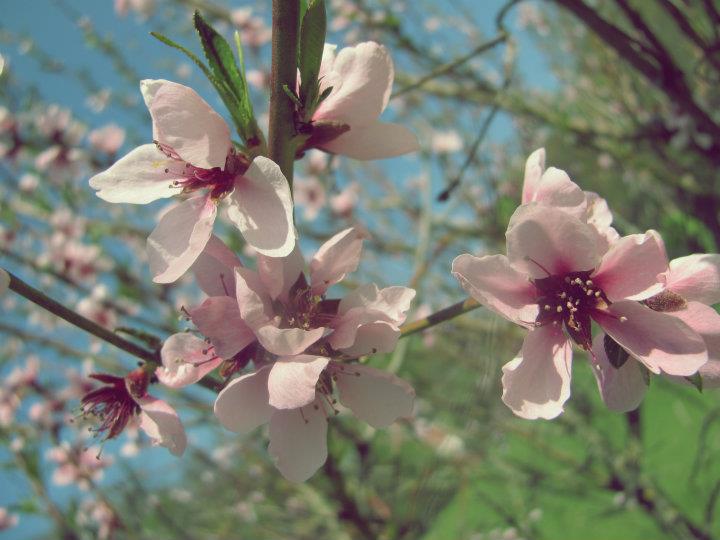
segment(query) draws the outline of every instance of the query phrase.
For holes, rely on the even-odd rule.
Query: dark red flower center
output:
[[[589,351],[592,346],[591,325],[592,316],[595,311],[605,309],[610,303],[602,289],[596,286],[590,278],[592,271],[574,272],[563,275],[555,275],[533,281],[539,295],[537,302],[540,309],[535,324],[540,327],[549,324],[563,324],[571,338],[581,347]]]
[[[173,180],[173,186],[182,188],[182,193],[189,193],[203,189],[210,190],[211,198],[218,200],[224,197],[233,190],[236,177],[245,173],[250,165],[250,161],[244,156],[233,151],[228,154],[224,168],[216,167],[209,169],[200,168],[183,161],[173,149],[162,143],[155,141],[157,148],[170,159],[177,161],[182,170],[166,168],[165,172],[169,175],[176,177],[178,173],[185,178]]]

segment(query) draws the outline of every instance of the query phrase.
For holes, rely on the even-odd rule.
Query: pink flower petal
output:
[[[288,298],[288,291],[297,281],[301,273],[303,273],[305,266],[305,262],[297,244],[292,252],[286,257],[269,257],[258,253],[257,260],[257,267],[259,276],[270,296],[274,300],[279,298],[285,302]]]
[[[369,320],[377,317],[371,318],[362,313],[356,313],[357,310],[352,310],[343,317],[341,323],[329,337],[328,341],[333,348],[342,352],[346,355],[352,357],[357,357],[372,354],[393,352],[401,333],[398,327],[391,323],[379,320]]]
[[[513,322],[529,328],[534,327],[534,322],[537,317],[539,308],[537,302],[538,293],[526,274],[518,272],[511,267],[507,258],[502,255],[485,256],[478,258],[466,253],[455,258],[452,264],[452,273],[458,280],[465,291],[476,300],[495,312]]]
[[[650,297],[662,291],[665,288],[658,275],[667,270],[668,263],[663,242],[660,236],[654,231],[649,231],[644,234],[635,234],[623,237],[613,243],[603,257],[600,266],[592,277],[593,282],[604,291],[610,301],[614,301],[626,299],[633,300],[642,300]]]
[[[678,294],[690,301],[697,301],[710,305],[720,302],[720,254],[694,254],[672,260],[669,266],[669,270],[666,277],[666,288]]]
[[[383,320],[391,321],[397,324],[402,324],[406,318],[406,313],[409,309],[410,305],[416,294],[416,290],[400,286],[387,287],[381,290],[373,283],[358,287],[341,299],[338,310],[338,315],[344,315],[353,309],[360,308],[366,312],[379,312],[383,314]]]
[[[277,164],[267,158],[260,156],[255,158],[245,174],[236,178],[234,190],[228,199],[230,203],[228,210],[228,216],[236,225],[249,245],[264,256],[283,257],[289,255],[295,245],[296,238],[293,223],[293,203],[288,183]]]
[[[302,353],[311,345],[318,341],[324,334],[326,329],[322,327],[308,330],[297,328],[279,328],[271,324],[255,329],[255,333],[261,345],[270,352],[277,355],[293,355]]]
[[[113,203],[123,203],[146,204],[159,199],[170,197],[179,193],[182,190],[172,184],[176,180],[183,180],[185,170],[183,162],[170,159],[160,152],[154,143],[137,147],[115,163],[108,169],[92,177],[89,182],[90,186],[97,191],[96,195],[103,200]]]
[[[352,125],[350,130],[327,142],[321,144],[317,147],[333,154],[343,155],[353,159],[362,160],[375,160],[395,157],[420,150],[420,146],[416,135],[402,124],[376,122],[362,127]]]
[[[165,402],[149,395],[135,400],[141,408],[140,427],[152,440],[154,445],[160,445],[168,448],[173,455],[181,456],[186,448],[187,440],[184,428],[175,410]]]
[[[516,271],[528,274],[534,278],[543,278],[552,275],[561,275],[575,271],[588,271],[596,268],[602,255],[597,233],[593,228],[562,210],[534,204],[520,206],[512,216],[506,233],[508,261]]]
[[[335,57],[331,70],[321,68],[325,73],[334,72],[333,78],[342,82],[339,86],[335,84],[331,93],[323,102],[313,115],[313,120],[336,120],[358,127],[367,125],[377,119],[388,103],[394,77],[394,67],[388,51],[385,47],[374,42],[364,42],[352,47],[343,48]],[[326,62],[331,59],[328,55]]]
[[[201,289],[209,296],[235,296],[236,287],[234,273],[234,268],[243,265],[235,254],[216,236],[211,236],[203,251],[192,266],[192,270]]]
[[[702,338],[685,323],[678,318],[669,314],[654,311],[634,301],[620,301],[612,304],[607,310],[607,315],[596,311],[593,317],[609,335],[632,355],[642,362],[653,372],[657,374],[662,372],[672,375],[692,375],[708,360],[707,348]]]
[[[414,389],[405,381],[392,374],[367,366],[356,364],[341,365],[336,363],[333,368],[333,373],[337,378],[336,383],[341,403],[352,410],[357,417],[376,428],[387,427],[399,418],[408,418],[412,416],[415,393]]]
[[[615,368],[608,360],[603,343],[604,335],[601,333],[595,337],[592,348],[594,356],[591,360],[593,370],[603,402],[609,409],[619,412],[626,412],[636,409],[640,404],[647,390],[648,384],[642,371],[642,364],[631,357],[619,368]]]
[[[270,443],[268,450],[274,461],[277,468],[285,478],[293,482],[303,482],[311,477],[324,463],[327,458],[327,419],[324,413],[320,408],[323,404],[318,404],[318,408],[308,406],[298,409],[276,411],[272,416],[269,429]]]
[[[720,361],[720,315],[711,307],[699,302],[690,301],[686,308],[678,311],[670,312],[668,314],[679,318],[702,337],[708,350],[708,356],[710,360]]]
[[[586,200],[585,195],[578,185],[573,182],[565,171],[550,166],[542,175],[536,184],[534,192],[531,195],[531,202],[536,202],[546,206],[551,206],[567,212],[579,219],[583,220],[586,215]]]
[[[332,285],[342,280],[346,274],[354,271],[359,263],[363,240],[367,237],[364,232],[356,228],[348,228],[332,237],[321,246],[314,256],[310,264],[311,285],[315,294],[322,294]]]
[[[316,386],[320,375],[329,362],[328,358],[311,355],[298,355],[278,358],[272,366],[268,380],[269,401],[270,405],[278,409],[296,409],[307,405],[315,401]]]
[[[267,292],[257,273],[247,268],[241,267],[235,267],[236,298],[242,318],[249,327],[256,329],[267,324],[272,316],[272,300],[270,296]]]
[[[222,425],[228,430],[242,434],[246,434],[265,423],[269,422],[274,410],[269,404],[268,385],[268,377],[271,367],[264,367],[254,372],[243,375],[231,381],[219,394],[214,405],[214,413]]]
[[[526,204],[533,201],[535,195],[538,190],[538,186],[541,177],[545,169],[545,165],[546,153],[544,148],[540,148],[531,153],[526,161],[522,194],[522,204]]]
[[[199,168],[210,169],[217,167],[223,169],[229,152],[231,148],[230,131],[225,121],[192,89],[180,84],[164,80],[142,80],[141,91],[153,120],[153,139],[166,145],[176,152],[183,160]]]
[[[158,367],[155,373],[162,384],[172,388],[180,388],[197,382],[223,362],[222,358],[216,358],[213,349],[203,340],[189,333],[179,333],[170,336],[163,344],[161,351],[162,366]]]
[[[235,298],[224,296],[207,298],[201,305],[189,310],[191,319],[201,333],[209,339],[214,347],[217,355],[222,358],[229,359],[255,340],[255,335],[242,318]],[[209,348],[206,343],[205,349]]]
[[[619,239],[619,235],[615,229],[611,226],[613,217],[606,200],[593,192],[584,192],[586,197],[587,211],[586,219],[587,223],[593,226],[606,241],[608,246],[612,243]]]
[[[525,338],[522,349],[516,358],[505,364],[502,369],[503,401],[516,415],[528,419],[553,419],[563,412],[563,405],[570,395],[572,348],[570,342],[564,335],[560,327],[556,325],[547,325],[530,331]]]
[[[215,203],[207,197],[202,196],[189,199],[175,206],[165,214],[147,240],[147,251],[153,280],[157,283],[170,283],[175,281],[180,277],[190,268],[204,248],[211,236],[217,209]]]

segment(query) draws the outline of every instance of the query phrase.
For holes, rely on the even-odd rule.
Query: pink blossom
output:
[[[229,202],[228,216],[252,247],[262,254],[276,257],[286,255],[294,248],[295,236],[292,220],[292,200],[287,181],[277,165],[265,157],[257,157],[251,162],[233,149],[228,125],[197,93],[185,86],[163,80],[143,80],[141,89],[153,120],[153,144],[143,145],[133,150],[107,170],[91,178],[90,185],[99,191],[96,195],[110,202],[144,204],[181,193],[194,194],[168,211],[148,238],[148,254],[154,279],[158,283],[174,282],[192,265],[210,238],[220,199],[227,198]]]
[[[453,260],[453,273],[470,295],[500,315],[530,330],[517,357],[503,367],[503,400],[516,414],[525,418],[553,418],[560,414],[570,394],[572,340],[586,350],[592,350],[591,324],[593,320],[636,360],[653,373],[686,376],[694,374],[709,358],[703,338],[679,318],[655,311],[639,303],[662,291],[665,285],[658,276],[667,270],[668,264],[662,239],[654,231],[622,237],[610,246],[597,233],[597,229],[565,211],[537,204],[520,206],[512,217],[507,232],[507,257],[501,255],[478,257],[466,254]]]
[[[694,254],[672,260],[667,271],[658,277],[665,283],[665,290],[646,300],[646,305],[656,311],[678,318],[700,335],[704,341],[708,351],[708,361],[698,369],[703,388],[711,388],[720,387],[720,315],[710,306],[720,302],[720,254]],[[593,348],[598,360],[594,364],[594,370],[602,398],[609,408],[622,412],[635,409],[639,405],[647,389],[647,376],[640,366],[633,362],[627,362],[618,370],[609,363],[601,339],[599,335]],[[680,382],[688,382],[682,377],[669,377]]]
[[[95,430],[99,434],[103,434],[106,439],[115,438],[122,432],[132,418],[139,415],[140,427],[151,439],[153,444],[167,447],[172,454],[179,456],[183,454],[187,443],[185,431],[175,410],[165,402],[147,394],[148,374],[141,367],[123,378],[105,374],[91,374],[90,377],[106,385],[89,392],[82,398],[82,414],[94,416],[100,420],[100,426]]]
[[[307,179],[303,178],[296,178],[294,182],[294,196],[295,204],[304,207],[303,218],[309,221],[316,219],[319,213],[326,204],[326,195],[324,185],[316,178],[312,177]]]
[[[64,443],[62,445],[51,448],[47,453],[48,460],[54,462],[57,467],[53,474],[53,481],[57,486],[76,485],[85,490],[89,489],[92,483],[102,479],[103,469],[113,463],[109,458],[100,458],[100,451],[99,447],[82,448]]]
[[[107,540],[113,537],[113,533],[122,526],[115,512],[106,502],[92,498],[81,501],[76,518],[79,525],[89,525],[93,524],[97,526],[97,533],[96,538],[99,540]]]
[[[114,328],[117,324],[117,317],[115,313],[112,309],[108,308],[105,302],[107,294],[107,288],[103,285],[96,285],[93,289],[90,296],[86,296],[78,302],[77,307],[78,313],[98,324],[107,328]]]
[[[111,155],[116,154],[125,141],[125,130],[112,122],[101,128],[96,129],[90,132],[88,136],[88,141],[92,147],[101,152]]]
[[[6,530],[17,526],[19,519],[16,514],[10,514],[5,507],[0,507],[0,531]]]
[[[305,277],[305,261],[297,249],[284,259],[257,255],[257,271],[246,268],[218,241],[211,242],[208,256],[201,256],[195,271],[204,290],[211,296],[199,306],[186,311],[209,343],[189,334],[175,334],[163,346],[163,368],[157,372],[160,379],[179,386],[196,381],[220,358],[246,364],[252,359],[257,369],[232,381],[219,395],[215,407],[216,414],[226,428],[239,432],[247,432],[264,423],[270,422],[270,452],[283,475],[294,481],[302,481],[310,477],[326,459],[326,417],[334,411],[334,388],[338,392],[340,401],[373,426],[380,427],[411,414],[414,392],[408,384],[394,376],[347,360],[377,352],[390,352],[395,346],[415,291],[402,287],[379,288],[373,284],[361,286],[340,299],[326,299],[327,290],[358,266],[364,234],[352,228],[337,234],[319,248],[309,265],[309,278]],[[228,280],[231,269],[235,275]]]
[[[320,92],[332,87],[330,94],[318,107],[312,115],[312,120],[315,130],[310,145],[331,153],[340,154],[356,159],[365,160],[388,158],[419,150],[419,145],[416,136],[401,124],[379,122],[379,117],[388,104],[394,77],[394,66],[386,47],[373,42],[365,42],[352,47],[343,48],[336,56],[334,45],[325,44],[320,71]],[[330,126],[338,136],[319,135],[322,125]]]
[[[130,10],[134,11],[143,18],[151,16],[155,8],[155,0],[114,0],[114,8],[117,15],[124,18]]]
[[[333,214],[343,218],[349,219],[352,215],[358,203],[358,194],[361,187],[355,182],[350,182],[339,194],[331,196],[330,201],[330,206]]]
[[[243,45],[254,47],[260,47],[265,44],[270,42],[272,35],[271,31],[262,18],[252,15],[252,7],[237,8],[233,10],[230,15],[232,23],[238,28]]]
[[[360,364],[346,364],[315,355],[299,355],[290,357],[280,357],[272,365],[264,366],[249,374],[236,378],[219,394],[215,404],[215,414],[225,428],[238,433],[248,433],[261,425],[269,423],[270,444],[269,451],[281,473],[290,481],[301,482],[310,478],[325,461],[327,454],[326,440],[327,418],[336,412],[333,385],[337,391],[340,403],[352,410],[355,415],[377,428],[386,427],[399,418],[411,416],[415,393],[408,383],[391,374]]]
[[[431,147],[432,151],[438,154],[448,154],[460,151],[463,147],[463,142],[457,131],[453,130],[449,130],[447,131],[437,131],[432,133],[431,140]]]

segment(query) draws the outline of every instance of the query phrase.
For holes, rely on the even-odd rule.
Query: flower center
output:
[[[215,200],[222,199],[234,189],[235,178],[245,173],[251,163],[243,156],[232,150],[227,156],[224,168],[216,167],[209,169],[200,168],[183,161],[173,149],[161,143],[155,141],[157,148],[170,159],[177,161],[183,167],[181,171],[165,169],[166,173],[175,175],[179,174],[185,178],[173,181],[173,187],[181,187],[183,193],[190,193],[202,189],[209,189],[211,198]]]
[[[574,272],[563,275],[555,275],[545,278],[537,279],[533,282],[539,293],[538,304],[540,308],[539,313],[535,322],[536,326],[543,326],[550,323],[555,324],[564,324],[570,336],[578,345],[587,350],[592,347],[591,324],[591,317],[594,311],[606,308],[610,303],[602,289],[596,286],[590,278],[591,271]]]
[[[303,273],[299,275],[298,279],[289,291],[289,300],[287,305],[283,306],[284,321],[289,327],[300,328],[307,330],[325,326],[337,315],[340,299],[325,299],[324,295],[318,295],[313,293]]]

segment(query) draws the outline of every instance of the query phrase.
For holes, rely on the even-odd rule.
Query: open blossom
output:
[[[217,397],[215,413],[224,427],[244,434],[265,423],[270,423],[270,452],[282,474],[292,481],[303,481],[311,476],[326,460],[326,418],[335,412],[335,390],[342,403],[373,426],[382,427],[411,414],[414,392],[405,381],[376,369],[347,361],[359,356],[393,350],[400,335],[400,329],[415,292],[404,287],[379,288],[373,284],[362,286],[340,299],[326,299],[327,290],[357,268],[364,235],[352,227],[336,235],[321,246],[309,264],[309,279],[305,277],[305,262],[298,249],[283,259],[258,255],[256,271],[242,266],[235,256],[214,236],[193,270],[202,288],[210,297],[199,306],[186,310],[189,316],[208,342],[189,334],[176,334],[166,341],[162,351],[163,367],[157,371],[158,379],[174,387],[194,382],[218,365],[219,359],[236,363],[234,372],[253,361],[255,370],[232,381]]]
[[[164,80],[143,80],[140,87],[153,120],[153,144],[142,145],[129,153],[107,170],[90,179],[90,186],[98,190],[97,196],[109,202],[144,204],[181,193],[193,195],[166,212],[148,239],[148,255],[155,282],[166,283],[175,281],[191,266],[209,240],[217,212],[217,203],[226,197],[229,202],[228,216],[255,250],[266,255],[278,257],[288,255],[295,243],[295,234],[292,222],[292,200],[288,184],[277,164],[260,155],[251,162],[233,149],[228,125],[198,94],[188,87]]]
[[[306,220],[311,221],[315,219],[326,203],[326,194],[325,189],[321,182],[314,176],[309,178],[296,178],[294,182],[294,195],[296,205],[304,207],[303,215]]]
[[[340,154],[356,159],[367,160],[388,158],[419,150],[419,145],[416,136],[401,124],[379,122],[379,117],[388,104],[394,79],[394,66],[386,47],[373,42],[365,42],[352,47],[346,47],[336,54],[336,45],[325,44],[319,75],[321,93],[332,86],[330,94],[312,114],[313,132],[308,146],[316,147],[331,153]]]
[[[179,456],[183,454],[186,446],[186,435],[180,419],[174,409],[164,401],[153,397],[147,393],[148,377],[142,367],[123,378],[105,374],[91,374],[89,377],[105,385],[87,393],[82,399],[82,410],[85,415],[91,415],[99,419],[100,425],[95,431],[106,439],[116,438],[123,431],[132,417],[139,416],[141,429],[150,437],[154,444],[167,447],[172,454]]]
[[[560,414],[570,394],[572,340],[586,350],[592,350],[591,324],[593,320],[618,344],[651,372],[682,376],[692,376],[708,359],[707,347],[701,336],[680,318],[653,310],[638,302],[652,297],[664,289],[665,285],[659,277],[668,267],[664,246],[658,234],[653,231],[626,236],[609,245],[597,233],[597,229],[565,211],[536,204],[520,206],[512,217],[507,232],[507,257],[500,255],[480,257],[461,255],[453,261],[453,273],[470,295],[497,313],[529,330],[519,355],[503,367],[503,400],[516,414],[525,418],[553,418]]]
[[[720,386],[720,315],[710,306],[720,302],[720,254],[694,254],[672,260],[667,271],[659,276],[665,285],[665,290],[645,301],[646,305],[654,310],[680,319],[701,336],[708,350],[708,361],[698,369],[703,388],[711,388]],[[638,364],[633,362],[626,362],[618,368],[612,365],[608,359],[602,340],[604,336],[598,336],[593,347],[596,358],[593,366],[602,398],[609,408],[623,412],[635,409],[641,402],[647,389],[646,375]]]

